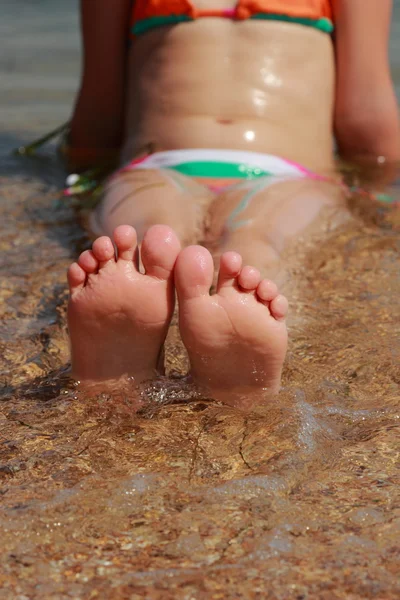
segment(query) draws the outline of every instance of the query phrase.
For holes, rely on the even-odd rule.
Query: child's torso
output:
[[[312,27],[278,21],[242,20],[208,17],[155,28],[133,40],[130,57],[126,158],[131,158],[147,147],[161,150],[197,147],[243,149],[274,154],[303,163],[312,168],[330,167],[332,158],[332,110],[334,83],[333,52],[330,36]],[[235,8],[238,4],[231,0],[196,0],[190,4],[199,10],[215,9],[224,10]]]

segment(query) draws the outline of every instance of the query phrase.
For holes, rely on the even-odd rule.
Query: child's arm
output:
[[[377,157],[384,156],[388,162],[400,160],[400,130],[398,108],[390,72],[388,48],[392,7],[392,0],[336,0],[336,36],[335,40],[337,69],[337,85],[335,109],[335,132],[340,153],[344,158],[363,163],[376,162]]]
[[[132,0],[81,0],[81,23],[83,46],[83,67],[81,85],[71,123],[71,130],[69,139],[70,151],[70,162],[74,162],[82,167],[93,166],[93,162],[105,160],[117,152],[122,143],[125,95],[125,78],[128,44],[128,32]]]

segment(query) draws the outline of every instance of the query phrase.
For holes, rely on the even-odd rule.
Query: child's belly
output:
[[[278,155],[299,162],[312,169],[332,168],[332,131],[334,84],[334,64],[332,44],[328,35],[304,26],[275,22],[248,21],[239,23],[220,18],[202,18],[195,22],[157,29],[138,39],[132,47],[128,75],[127,131],[124,158],[129,159],[149,148],[153,151],[183,148],[220,148],[241,149]]]

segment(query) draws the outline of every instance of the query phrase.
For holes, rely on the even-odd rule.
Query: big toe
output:
[[[165,225],[155,225],[150,228],[144,236],[141,248],[141,258],[146,274],[155,277],[159,279],[166,280],[170,277],[175,265],[181,246],[178,238],[174,231],[169,227]]]
[[[175,274],[175,283],[178,296],[180,301],[209,294],[213,279],[214,265],[212,257],[208,250],[201,246],[190,246],[181,251],[176,261]]]

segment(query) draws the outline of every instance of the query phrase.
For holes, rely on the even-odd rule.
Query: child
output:
[[[313,230],[325,212],[345,204],[334,166],[333,134],[342,158],[369,162],[383,156],[388,163],[400,158],[399,122],[387,54],[392,1],[367,0],[134,0],[98,0],[94,3],[81,0],[84,59],[82,83],[71,124],[69,160],[82,168],[109,158],[121,149],[121,168],[106,183],[103,199],[91,217],[92,231],[112,237],[100,237],[69,269],[70,298],[69,313],[73,373],[79,379],[90,380],[132,375],[139,382],[162,370],[162,350],[172,314],[177,289],[181,337],[188,351],[193,379],[219,397],[225,392],[252,390],[278,391],[287,342],[285,322],[288,301],[265,275],[280,279],[279,257],[288,243]],[[202,240],[211,248],[218,267],[216,294],[209,293],[214,271],[213,257],[205,247],[188,245]],[[138,270],[138,241],[144,274]]]

